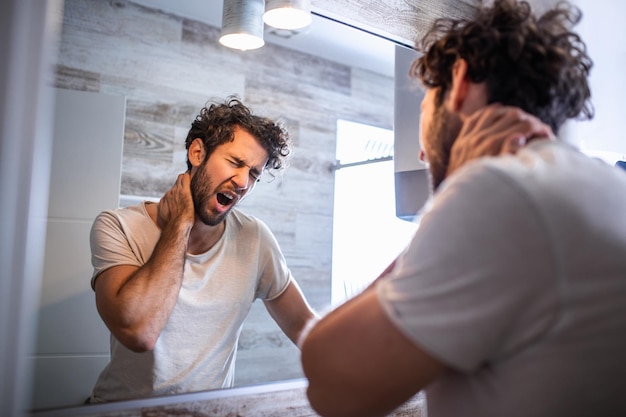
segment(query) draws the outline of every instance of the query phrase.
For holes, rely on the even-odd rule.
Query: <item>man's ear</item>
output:
[[[190,145],[188,149],[188,157],[190,164],[191,162],[192,167],[196,167],[200,165],[204,161],[205,153],[205,149],[203,141],[199,138],[195,138]]]
[[[454,112],[459,112],[463,105],[468,95],[470,81],[467,77],[467,72],[468,68],[467,63],[464,59],[457,59],[452,70],[452,85],[450,90],[449,101],[450,110]]]

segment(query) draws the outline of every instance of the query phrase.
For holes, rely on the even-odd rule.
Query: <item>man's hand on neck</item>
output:
[[[500,104],[491,104],[476,111],[464,120],[462,128],[451,150],[446,176],[450,175],[468,162],[482,157],[509,154],[514,154],[529,142],[540,139],[555,139],[555,135],[550,128],[540,120],[516,107],[504,106]]]

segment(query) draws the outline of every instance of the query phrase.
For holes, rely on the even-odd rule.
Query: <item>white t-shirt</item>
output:
[[[411,340],[452,369],[426,388],[429,417],[453,417],[466,416],[495,417],[626,416],[626,190],[626,173],[597,160],[591,159],[562,143],[540,142],[523,149],[516,157],[487,158],[470,164],[450,177],[434,197],[431,208],[423,217],[412,242],[400,258],[390,277],[377,286],[379,299],[388,316]]]
[[[126,348],[111,335],[111,360],[100,375],[92,393],[92,403],[150,396],[166,395],[228,387],[233,385],[237,343],[244,320],[255,298],[270,300],[279,296],[287,287],[292,277],[275,238],[264,223],[237,210],[233,210],[226,219],[225,231],[217,243],[206,253],[186,256],[183,282],[177,303],[152,352],[136,353]],[[115,265],[131,265],[142,266],[149,259],[160,236],[160,231],[148,214],[143,203],[132,207],[102,212],[95,220],[91,231],[92,261],[94,268],[92,283],[100,272]]]

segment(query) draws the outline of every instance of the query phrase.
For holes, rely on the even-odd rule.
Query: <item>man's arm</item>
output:
[[[410,340],[391,323],[379,302],[374,288],[370,288],[326,316],[310,332],[302,345],[302,365],[309,384],[307,394],[312,407],[322,416],[384,416],[412,397],[446,369],[444,365]]]
[[[96,306],[101,317],[113,335],[128,348],[137,352],[152,350],[176,303],[182,281],[185,255],[190,231],[193,225],[194,215],[189,188],[189,174],[181,174],[176,183],[165,195],[159,203],[158,223],[161,228],[161,235],[149,260],[141,267],[123,265],[110,268],[102,272],[95,281]]]
[[[272,317],[291,341],[297,344],[301,334],[306,325],[312,320],[316,319],[316,315],[310,307],[296,282],[292,280],[288,285],[287,289],[279,296],[272,300],[264,301],[266,308]]]
[[[302,343],[302,361],[304,372],[309,381],[308,396],[312,406],[321,416],[384,416],[409,399],[446,370],[446,366],[405,336],[387,317],[378,300],[375,290],[376,283],[395,267],[393,262],[371,286],[362,293],[322,319],[309,333]],[[480,157],[514,153],[531,140],[555,138],[550,128],[535,117],[515,108],[494,104],[476,112],[465,121],[462,129],[452,149],[448,176],[466,163]]]

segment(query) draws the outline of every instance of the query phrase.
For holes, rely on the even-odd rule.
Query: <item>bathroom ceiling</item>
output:
[[[275,31],[266,26],[265,41],[348,65],[362,68],[392,77],[394,72],[394,43],[411,47],[415,39],[421,36],[434,19],[445,16],[452,17],[469,16],[483,4],[490,4],[492,0],[312,0],[313,24],[304,30],[294,33]],[[223,0],[129,0],[138,4],[183,17],[201,21],[216,27],[221,27]],[[559,0],[527,0],[536,11],[555,5]]]
[[[405,43],[402,39],[388,37],[376,31],[377,35],[368,32],[369,28],[365,30],[359,30],[349,25],[339,23],[333,19],[346,21],[323,10],[313,8],[313,22],[311,26],[301,31],[294,33],[283,31],[274,32],[266,26],[265,38],[266,42],[297,50],[351,66],[355,66],[389,76],[393,76],[394,58],[394,42]],[[223,4],[222,0],[130,0],[135,3],[182,17],[201,21],[215,27],[221,27]]]

